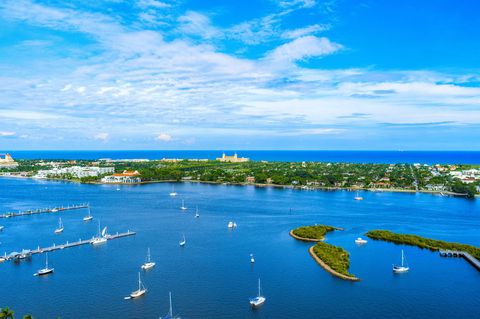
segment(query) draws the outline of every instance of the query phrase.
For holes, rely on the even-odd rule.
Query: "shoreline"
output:
[[[315,254],[314,249],[315,246],[313,246],[309,248],[309,252],[312,258],[325,270],[332,275],[336,277],[344,280],[355,281],[360,281],[360,278],[347,276],[343,274],[339,273],[331,268],[324,262]]]
[[[316,239],[306,238],[298,236],[293,233],[293,231],[292,229],[289,233],[291,237],[292,236],[295,239],[306,242],[317,242],[324,241],[325,239],[324,235],[321,239]]]
[[[101,185],[123,185],[128,186],[164,183],[193,183],[208,184],[221,185],[244,186],[267,187],[285,189],[289,189],[311,191],[337,191],[341,190],[350,191],[389,192],[394,193],[414,193],[437,194],[443,194],[447,196],[453,196],[464,197],[465,194],[456,193],[448,191],[418,190],[391,188],[387,189],[377,188],[363,188],[341,187],[318,187],[320,186],[304,188],[299,186],[289,185],[267,184],[263,183],[245,183],[223,182],[192,180],[162,180],[144,181],[137,183],[106,183],[98,181],[83,182],[79,180],[73,180],[58,178],[47,178],[37,179],[29,176],[7,175],[0,175],[0,177],[7,178],[31,179],[36,180],[45,180],[60,181],[84,184]],[[480,194],[476,194],[475,197],[480,197]]]

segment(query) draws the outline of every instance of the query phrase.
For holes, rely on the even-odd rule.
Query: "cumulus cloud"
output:
[[[94,137],[95,140],[103,141],[107,141],[109,138],[109,134],[105,132],[99,132],[101,133],[97,133]]]
[[[160,133],[155,139],[159,141],[166,142],[170,142],[172,140],[172,136],[170,134],[164,133]]]
[[[277,62],[293,62],[310,58],[324,56],[334,53],[342,49],[344,47],[337,43],[331,41],[327,38],[323,37],[319,38],[315,36],[303,36],[276,48],[267,55],[267,59]]]
[[[213,26],[211,22],[209,17],[198,12],[192,11],[187,11],[186,14],[178,18],[178,20],[180,23],[179,29],[181,33],[199,36],[206,39],[209,39],[221,36],[222,34],[219,29]]]
[[[0,131],[0,137],[12,137],[16,135],[16,132],[8,131]]]

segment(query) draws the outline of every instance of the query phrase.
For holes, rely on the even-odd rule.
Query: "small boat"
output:
[[[250,258],[251,256],[250,261],[252,264],[256,262],[255,261],[253,254],[250,254]]]
[[[107,242],[106,234],[107,230],[107,227],[104,228],[102,232],[100,232],[100,222],[98,222],[98,233],[96,237],[94,237],[91,243],[93,245],[99,245],[103,244]]]
[[[120,188],[118,187],[117,186],[116,191],[120,191]]]
[[[355,241],[355,243],[360,245],[362,244],[366,244],[368,241],[360,237],[358,237]]]
[[[182,206],[179,208],[182,210],[186,210],[189,209],[185,206],[184,201],[183,199],[182,202]]]
[[[55,229],[54,233],[57,234],[59,234],[63,232],[64,228],[61,218],[59,218],[59,225],[57,229]]]
[[[33,275],[36,276],[41,276],[50,274],[54,272],[54,268],[49,268],[48,263],[48,253],[46,253],[46,263],[45,268],[38,270],[38,272]]]
[[[198,211],[198,207],[197,205],[196,210],[195,218],[199,218],[200,216]]]
[[[185,247],[186,242],[185,235],[183,235],[183,241],[182,239],[179,243],[179,245],[183,247],[184,245]]]
[[[178,196],[177,195],[177,191],[176,193],[173,185],[172,190],[173,191],[168,194],[172,197]]]
[[[150,252],[150,248],[148,248],[147,258],[146,261],[141,267],[143,270],[148,270],[154,267],[155,266],[155,262],[152,262],[151,259]]]
[[[0,258],[0,262],[3,262],[7,260],[7,256],[6,251],[3,257],[2,255]]]
[[[403,250],[401,252],[402,259],[401,257],[401,264],[400,266],[396,265],[393,265],[393,269],[392,269],[394,273],[404,273],[409,271],[409,268],[405,258]]]
[[[51,208],[51,212],[56,213],[54,212],[58,212],[58,209],[57,208],[53,208],[52,210]]]
[[[140,272],[138,274],[138,290],[132,292],[129,297],[125,297],[125,299],[133,299],[138,298],[144,295],[147,291],[147,290],[141,281]]]
[[[231,221],[228,223],[228,228],[231,229],[236,228],[237,226],[237,224],[235,222]]]
[[[88,207],[88,215],[83,218],[83,221],[87,222],[92,220],[93,218],[93,216],[91,214],[90,207]]]
[[[165,316],[160,319],[182,319],[178,316],[174,316],[173,313],[172,301],[171,292],[169,292],[169,305],[170,303],[169,309],[169,313]]]
[[[266,300],[266,299],[263,295],[262,297],[261,291],[260,278],[258,281],[258,296],[254,297],[249,299],[250,305],[254,308],[256,308],[264,304]]]
[[[360,201],[363,200],[363,197],[359,196],[358,190],[356,193],[356,197],[355,195],[354,200]]]
[[[0,231],[3,231],[4,227],[5,226],[0,226]]]

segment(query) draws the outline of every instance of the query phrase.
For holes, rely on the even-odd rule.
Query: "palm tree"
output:
[[[2,308],[0,312],[0,319],[14,319],[14,312],[7,307],[3,308]]]

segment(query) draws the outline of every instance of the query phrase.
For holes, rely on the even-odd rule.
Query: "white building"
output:
[[[109,183],[120,184],[118,183],[127,184],[140,183],[142,179],[138,176],[141,174],[137,171],[128,171],[126,170],[121,173],[114,174],[107,176],[104,177],[100,180],[104,183]]]
[[[69,167],[64,167],[58,168],[60,167],[53,168],[49,170],[39,170],[35,178],[43,178],[54,177],[69,174],[77,178],[90,177],[98,177],[99,175],[110,174],[115,171],[114,167],[106,167],[74,166]]]

